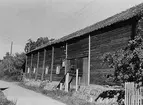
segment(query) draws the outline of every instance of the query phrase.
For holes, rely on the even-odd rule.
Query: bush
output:
[[[136,36],[129,41],[127,46],[123,47],[125,48],[120,49],[117,51],[113,52],[109,52],[103,55],[103,60],[105,64],[106,62],[109,66],[114,68],[115,70],[114,77],[114,81],[118,82],[119,83],[124,84],[124,82],[134,82],[138,83],[143,81],[143,77],[142,76],[143,72],[142,68],[143,70],[143,31],[142,22],[143,18],[142,18],[137,22],[136,27]]]
[[[22,78],[22,73],[25,66],[25,55],[24,53],[18,54],[20,53],[17,53],[13,56],[12,56],[8,53],[6,53],[6,54],[3,59],[2,61],[1,59],[0,66],[0,78],[3,79],[11,80],[16,81],[20,81]]]
[[[109,53],[111,52],[104,54],[103,59],[104,62],[109,64],[109,66],[115,68],[114,79],[115,82],[123,84],[126,82],[135,82],[137,83],[142,82],[143,78],[142,79],[143,70],[142,72],[143,66],[143,59],[142,61],[143,53],[143,40],[141,36],[136,36],[134,40],[129,41],[128,45],[126,47],[115,52]]]
[[[16,102],[12,102],[8,100],[7,99],[4,95],[3,92],[0,91],[0,105],[16,105]]]
[[[21,71],[14,71],[10,72],[8,71],[4,71],[4,73],[1,78],[5,80],[19,81],[23,80],[22,79],[22,75]]]

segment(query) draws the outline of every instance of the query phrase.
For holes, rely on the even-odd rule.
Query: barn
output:
[[[63,37],[47,44],[41,46],[26,54],[26,71],[25,69],[27,78],[36,79],[55,81],[64,81],[65,76],[69,73],[69,82],[74,84],[75,79],[76,71],[78,68],[79,78],[79,84],[84,86],[92,84],[108,84],[108,75],[114,73],[114,69],[113,68],[109,68],[108,65],[103,65],[102,60],[102,55],[108,52],[113,52],[126,46],[127,45],[129,40],[134,38],[136,34],[137,30],[137,25],[142,24],[143,4],[143,3],[110,17],[104,20],[82,29]]]

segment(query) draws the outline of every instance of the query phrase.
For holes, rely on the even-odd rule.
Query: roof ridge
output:
[[[41,46],[40,47],[33,50],[29,52],[27,53],[29,53],[36,50],[43,48],[50,45],[66,41],[71,39],[77,37],[84,35],[90,32],[98,30],[102,28],[104,28],[111,25],[116,23],[119,22],[127,20],[134,17],[138,15],[142,15],[143,9],[143,3],[141,3],[139,4],[134,6],[121,12],[109,17],[98,22],[88,26],[84,28],[78,30],[70,34],[64,36],[58,39],[57,39],[50,43],[45,44]]]

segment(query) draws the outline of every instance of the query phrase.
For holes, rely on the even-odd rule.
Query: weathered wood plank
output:
[[[32,74],[33,68],[33,61],[32,63],[33,59],[33,54],[31,54],[31,61],[30,70],[29,77],[30,79]]]
[[[26,58],[25,69],[25,75],[27,78],[27,68],[28,70],[27,65],[27,58],[28,58],[26,54]]]
[[[38,73],[39,67],[39,53],[38,51],[37,62],[37,67],[35,76],[35,80],[37,80]]]
[[[54,58],[54,46],[52,46],[52,58],[51,67],[51,71],[50,80],[52,83],[52,76],[53,72],[52,74],[53,70]]]
[[[74,40],[72,43],[68,43],[68,50],[67,51],[68,55],[68,59],[70,59],[82,57],[88,56],[88,37],[84,38],[82,38],[78,40]]]
[[[45,69],[45,65],[46,53],[46,49],[44,49],[44,56],[43,63],[43,67],[41,79],[42,81],[44,78]]]
[[[131,38],[132,30],[131,26],[127,25],[127,26],[120,27],[115,29],[113,29],[109,31],[101,33],[100,34],[91,36],[91,55],[90,76],[90,83],[93,84],[108,84],[108,80],[107,75],[110,74],[114,74],[114,69],[112,69],[106,64],[103,65],[103,61],[102,57],[104,53],[110,52],[114,52],[119,49],[125,47],[127,44],[130,38]]]
[[[90,82],[90,68],[91,56],[91,36],[89,34],[89,40],[88,53],[88,83],[87,83],[89,86]]]

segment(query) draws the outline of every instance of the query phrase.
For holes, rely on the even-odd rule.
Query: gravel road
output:
[[[3,91],[5,95],[8,99],[13,101],[17,101],[17,105],[66,105],[60,102],[50,98],[50,97],[45,96],[39,93],[37,93],[33,91],[23,88],[19,86],[15,83],[11,82],[7,82],[3,81],[0,80],[0,88],[10,87],[8,89]]]

